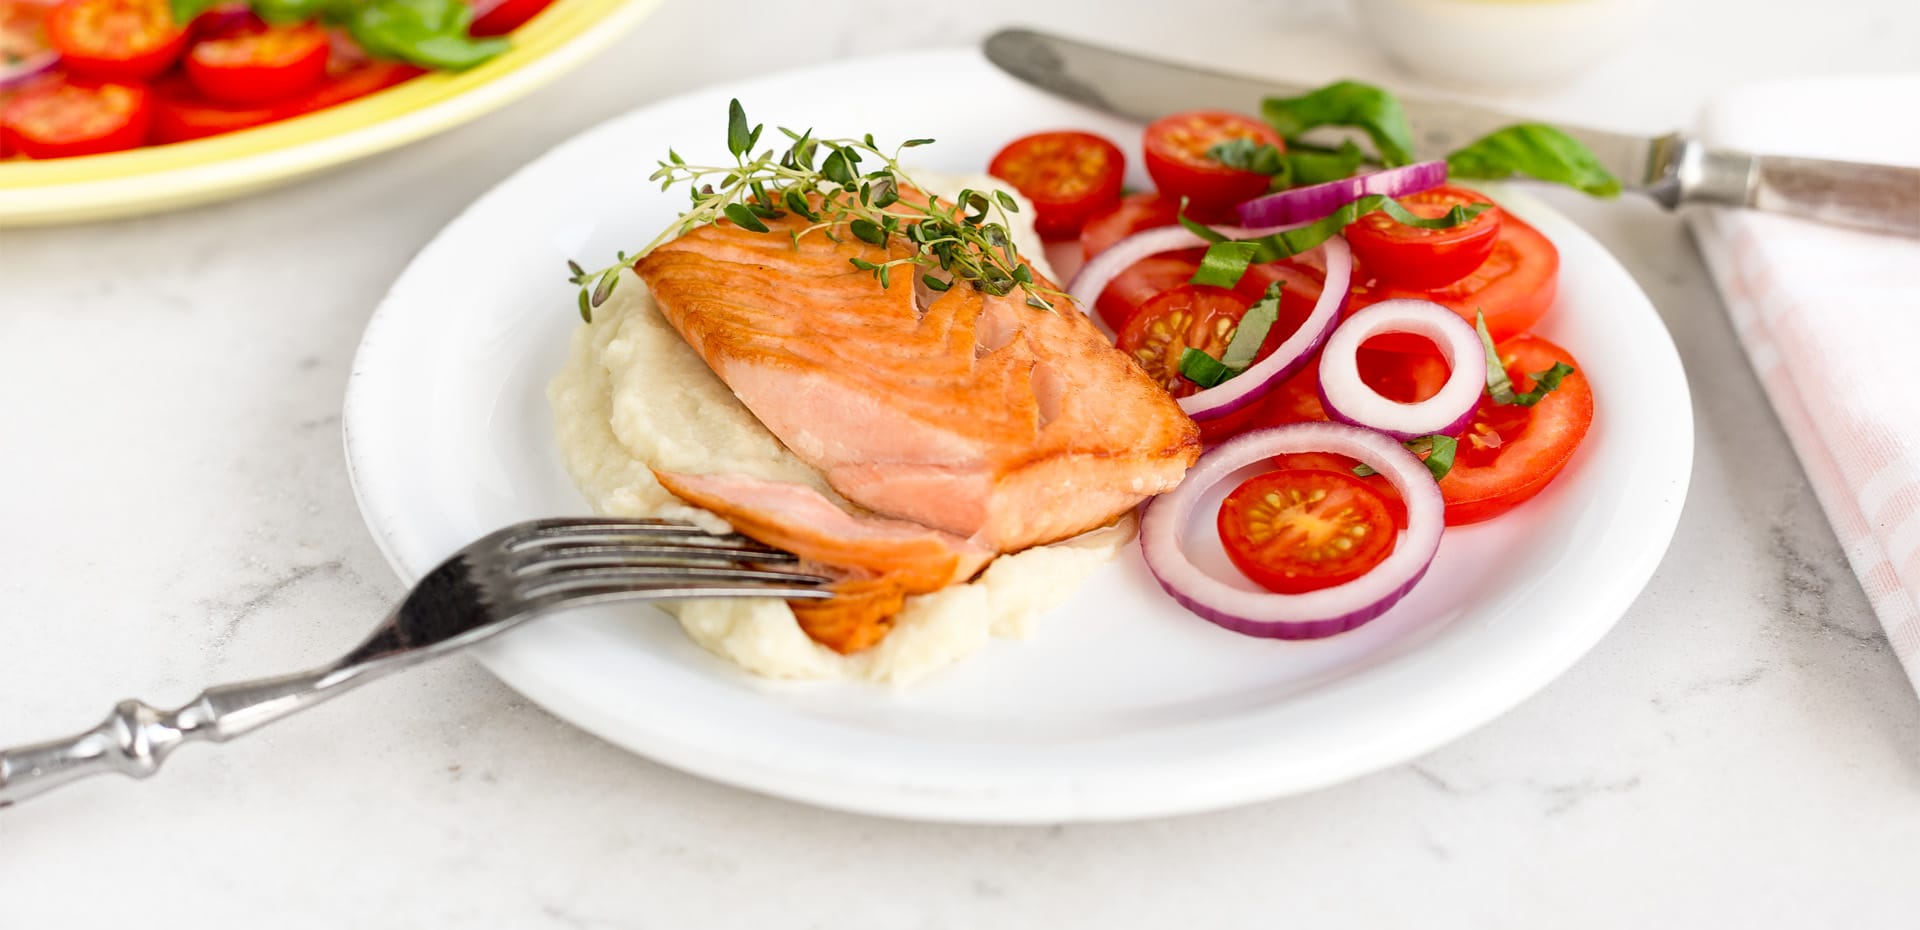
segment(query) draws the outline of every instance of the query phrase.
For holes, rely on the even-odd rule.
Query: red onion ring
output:
[[[1144,230],[1120,240],[1085,263],[1069,282],[1067,290],[1070,297],[1083,308],[1091,308],[1114,278],[1140,260],[1158,254],[1209,245],[1208,241],[1180,225],[1175,225]],[[1285,225],[1261,228],[1217,227],[1216,232],[1234,239],[1255,238],[1290,228]]]
[[[1484,349],[1474,328],[1450,308],[1426,300],[1397,298],[1369,306],[1351,315],[1327,340],[1318,371],[1318,392],[1328,416],[1333,420],[1373,429],[1404,440],[1431,435],[1457,435],[1471,420],[1485,386]],[[1432,397],[1413,403],[1402,403],[1382,396],[1359,377],[1356,354],[1366,340],[1384,333],[1408,333],[1433,341],[1452,370],[1447,380]]]
[[[1352,253],[1344,238],[1335,235],[1318,248],[1324,249],[1326,275],[1320,296],[1306,319],[1299,328],[1271,353],[1242,372],[1218,385],[1178,399],[1179,405],[1191,417],[1197,420],[1215,419],[1237,411],[1253,403],[1300,370],[1336,329],[1348,299],[1353,267]]]
[[[59,53],[50,49],[23,58],[0,69],[0,90],[10,89],[27,82],[47,72],[57,65],[60,59]]]
[[[1329,215],[1335,210],[1365,195],[1376,194],[1398,197],[1431,189],[1446,181],[1448,170],[1445,161],[1428,161],[1265,195],[1240,204],[1236,209],[1241,222],[1249,226],[1310,222]]]
[[[1141,548],[1150,572],[1171,597],[1198,616],[1235,632],[1267,638],[1306,639],[1326,637],[1352,629],[1380,615],[1406,595],[1424,575],[1438,549],[1444,522],[1443,496],[1425,465],[1396,441],[1378,432],[1331,422],[1303,422],[1247,432],[1205,453],[1178,487],[1148,503],[1141,527]],[[1355,457],[1386,477],[1407,504],[1408,528],[1388,557],[1359,579],[1301,595],[1246,591],[1203,572],[1183,551],[1179,539],[1206,491],[1238,470],[1282,453],[1325,451]]]

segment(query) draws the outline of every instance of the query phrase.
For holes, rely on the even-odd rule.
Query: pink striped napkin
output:
[[[1915,686],[1920,690],[1920,394],[1907,381],[1920,355],[1920,240],[1858,232],[1752,211],[1712,209],[1691,216],[1694,232],[1749,357],[1892,644]],[[1920,123],[1913,118],[1920,95],[1920,75],[1798,79],[1739,88],[1712,103],[1701,131],[1706,141],[1750,151],[1920,165]]]

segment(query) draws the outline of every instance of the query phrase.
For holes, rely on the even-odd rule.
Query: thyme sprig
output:
[[[1030,307],[1051,311],[1050,299],[1067,296],[1036,281],[1030,267],[1017,255],[1008,228],[1008,215],[1018,212],[1018,203],[1002,191],[961,190],[952,202],[939,201],[914,182],[899,166],[902,151],[932,143],[932,139],[909,139],[890,151],[880,148],[870,133],[858,139],[825,139],[779,126],[788,143],[783,150],[766,149],[754,156],[765,125],[749,124],[739,100],[730,101],[727,142],[732,164],[691,164],[671,148],[648,180],[661,182],[662,192],[679,183],[688,184],[691,204],[676,221],[633,256],[620,252],[614,265],[591,271],[569,261],[570,281],[580,287],[579,306],[584,320],[614,292],[620,269],[665,242],[723,218],[749,231],[771,233],[766,221],[798,216],[809,225],[787,230],[796,250],[804,237],[817,233],[836,243],[847,236],[878,247],[897,240],[913,248],[908,255],[879,262],[852,256],[849,263],[889,288],[894,267],[909,266],[928,290],[945,292],[958,280],[995,297],[1022,290]],[[901,196],[907,190],[920,191],[925,201]]]

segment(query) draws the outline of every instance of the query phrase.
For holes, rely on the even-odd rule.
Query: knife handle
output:
[[[1711,149],[1693,143],[1680,153],[1678,172],[1680,201],[1736,205],[1868,230],[1920,237],[1920,168],[1870,164],[1787,156],[1759,155]]]
[[[1754,156],[1752,204],[1755,208],[1849,226],[1920,237],[1920,169],[1783,156]]]

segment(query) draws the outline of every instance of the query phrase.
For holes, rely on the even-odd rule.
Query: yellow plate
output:
[[[366,97],[302,117],[212,138],[103,155],[38,162],[0,162],[0,227],[91,220],[178,208],[241,194],[411,142],[490,112],[547,83],[601,49],[652,10],[660,0],[558,0],[513,34],[511,50],[467,72],[430,74]]]

